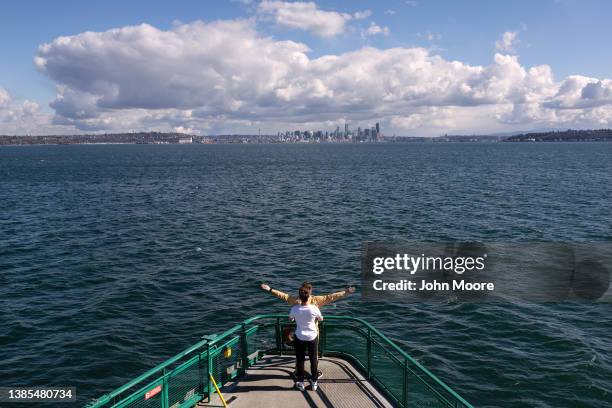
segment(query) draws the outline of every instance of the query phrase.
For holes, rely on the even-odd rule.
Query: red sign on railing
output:
[[[145,393],[145,398],[143,399],[147,400],[159,393],[162,389],[162,387],[163,386],[159,385],[154,388],[150,390]]]

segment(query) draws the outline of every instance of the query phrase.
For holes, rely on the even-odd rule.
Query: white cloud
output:
[[[344,33],[347,22],[354,19],[357,20],[364,19],[372,15],[370,10],[359,11],[352,14],[321,10],[314,2],[289,2],[264,0],[258,5],[257,10],[258,15],[265,20],[269,19],[279,26],[307,31],[314,35],[322,37],[332,37]]]
[[[546,107],[562,109],[576,109],[589,108],[612,104],[612,80],[605,79],[603,80],[578,75],[574,75],[567,78],[562,82],[556,95],[551,100],[546,103]]]
[[[179,126],[178,126],[173,128],[173,131],[177,133],[193,134],[195,130],[187,127]]]
[[[353,14],[353,19],[360,20],[365,19],[371,16],[372,14],[371,10],[365,10],[363,11],[358,11]]]
[[[22,134],[49,133],[66,131],[66,128],[59,128],[55,129],[51,124],[51,115],[40,111],[40,107],[38,103],[26,99],[22,101],[16,100],[12,97],[6,89],[0,87],[0,134],[9,134],[7,135]]]
[[[418,2],[414,0],[405,0],[405,4],[412,7],[416,7],[418,4]]]
[[[24,120],[38,113],[39,109],[39,105],[35,102],[29,100],[25,100],[21,103],[13,99],[6,89],[0,87],[0,121],[5,123],[15,121]]]
[[[363,37],[368,36],[379,35],[388,36],[390,35],[390,31],[388,27],[384,26],[384,27],[379,26],[374,22],[370,22],[370,24],[368,28],[362,31],[362,35]]]
[[[418,32],[417,34],[416,34],[418,38],[422,38],[428,40],[428,41],[441,40],[442,36],[442,35],[438,33],[434,33],[427,31],[429,32],[423,33]]]
[[[362,48],[346,53],[311,58],[309,48],[302,43],[278,40],[258,33],[252,20],[183,23],[163,31],[147,24],[59,38],[40,47],[35,62],[38,68],[58,84],[57,96],[51,105],[55,112],[54,124],[87,131],[98,130],[164,129],[189,128],[195,132],[236,131],[254,126],[282,130],[301,124],[323,124],[343,120],[368,123],[378,121],[399,131],[417,129],[422,134],[436,134],[441,130],[475,132],[504,130],[509,127],[582,126],[608,124],[612,119],[612,80],[576,76],[556,81],[549,66],[524,67],[515,55],[496,54],[491,64],[482,66],[447,60],[423,48]],[[373,30],[384,35],[384,29],[377,26]],[[0,105],[7,98],[0,91]]]
[[[0,109],[2,109],[8,107],[12,100],[11,96],[10,95],[6,89],[0,88]]]
[[[495,46],[497,50],[503,52],[514,53],[515,51],[514,47],[518,41],[518,31],[507,31],[502,34],[501,39],[496,41]]]
[[[387,15],[395,15],[396,13],[396,11],[391,9],[387,9],[384,13]]]
[[[444,129],[445,128],[453,128],[457,126],[457,108],[449,107],[426,107],[422,108],[419,108],[405,115],[393,115],[390,119],[390,123],[393,127],[403,129],[420,129],[424,127]]]

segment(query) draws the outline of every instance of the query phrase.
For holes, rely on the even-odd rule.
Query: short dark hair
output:
[[[303,286],[299,288],[299,296],[300,300],[304,303],[307,302],[310,297],[312,291],[311,288],[304,285],[301,285]]]
[[[312,287],[313,288],[311,283],[307,281],[305,281],[304,283],[303,281],[301,288],[305,288],[309,290],[310,291],[312,291]]]

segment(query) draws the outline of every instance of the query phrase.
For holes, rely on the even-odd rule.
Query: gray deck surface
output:
[[[255,365],[248,369],[246,374],[238,378],[232,383],[226,385],[220,390],[231,408],[261,408],[265,407],[298,408],[324,407],[329,408],[350,408],[393,407],[349,362],[341,359],[325,357],[319,360],[319,368],[324,375],[319,381],[319,387],[317,392],[310,390],[310,383],[306,381],[307,389],[303,392],[298,391],[294,386],[294,380],[292,376],[295,365],[295,356],[265,356]],[[198,403],[197,407],[222,407],[221,401],[216,393],[211,401]],[[309,365],[307,361],[305,370],[309,373]]]

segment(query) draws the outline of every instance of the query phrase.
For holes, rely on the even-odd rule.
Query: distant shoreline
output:
[[[457,142],[470,143],[487,143],[510,142],[520,143],[539,142],[612,142],[612,129],[582,130],[570,130],[563,131],[535,132],[507,136],[493,135],[447,135],[435,137],[409,137],[397,136],[385,137],[378,141],[358,142],[350,139],[342,140],[310,140],[288,141],[280,140],[274,135],[232,135],[202,136],[177,133],[146,132],[132,133],[102,134],[65,135],[15,136],[0,135],[0,146],[57,145],[113,145],[136,144],[298,144],[365,144],[388,143],[412,143],[416,142],[439,143]]]

